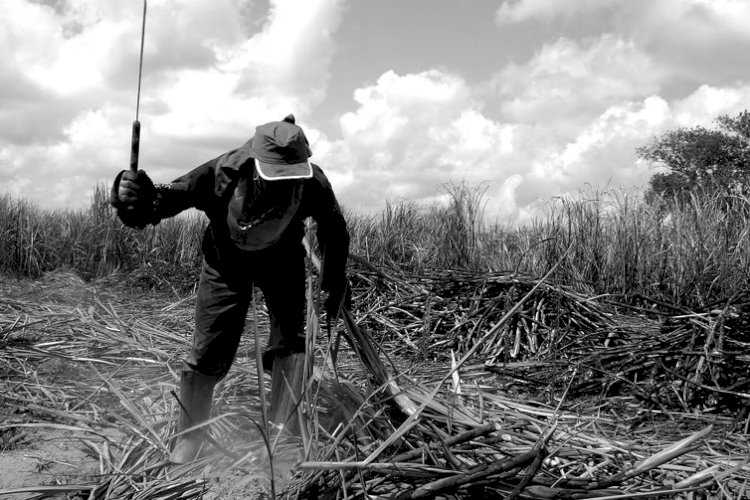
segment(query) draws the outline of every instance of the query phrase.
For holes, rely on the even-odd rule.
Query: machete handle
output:
[[[130,171],[136,173],[138,169],[139,153],[140,131],[140,122],[136,119],[132,125],[131,147],[130,164]]]

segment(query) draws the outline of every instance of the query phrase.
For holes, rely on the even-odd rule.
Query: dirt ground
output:
[[[75,422],[61,411],[34,403],[22,404],[11,404],[14,392],[6,373],[0,373],[0,382],[4,387],[5,403],[0,409],[0,499],[23,500],[36,497],[35,493],[2,494],[3,492],[27,488],[35,489],[41,486],[88,484],[100,477],[103,470],[96,450],[105,443],[122,439],[122,434],[115,429],[103,428],[90,433],[82,432]],[[50,385],[86,376],[85,369],[55,357],[38,363],[33,371],[28,373],[28,377],[46,381]],[[78,498],[64,492],[50,498]],[[50,391],[50,398],[54,400],[54,396]]]
[[[91,481],[91,477],[99,473],[99,462],[83,449],[79,440],[69,432],[53,429],[30,429],[12,437],[7,449],[0,452],[0,492],[20,488],[37,486],[62,481],[71,483]],[[18,493],[1,497],[16,500],[29,498],[35,495]]]

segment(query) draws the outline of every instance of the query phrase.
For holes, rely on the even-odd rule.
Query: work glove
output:
[[[339,317],[340,308],[351,309],[352,303],[352,293],[348,281],[344,276],[341,279],[337,280],[329,292],[324,302],[324,307],[329,319],[333,319]]]
[[[110,199],[112,205],[117,211],[117,215],[126,226],[142,229],[149,223],[157,223],[154,211],[154,202],[156,198],[156,189],[153,183],[145,171],[139,170],[135,173],[129,170],[124,170],[117,176],[111,190]]]

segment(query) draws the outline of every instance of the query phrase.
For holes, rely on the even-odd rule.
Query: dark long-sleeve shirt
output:
[[[238,186],[244,180],[248,185],[255,169],[254,159],[249,156],[249,142],[241,147],[205,163],[166,185],[157,185],[157,198],[155,204],[155,220],[159,220],[173,216],[189,208],[195,208],[205,212],[209,220],[203,244],[204,252],[221,261],[222,267],[237,265],[251,265],[256,251],[241,250],[233,239],[228,223],[229,204]],[[304,233],[304,219],[311,216],[317,224],[317,238],[323,260],[321,288],[328,291],[336,282],[344,277],[349,245],[349,236],[346,224],[330,183],[319,166],[312,164],[313,178],[298,181],[303,183],[298,207],[280,238],[269,247],[256,252],[270,252],[282,255],[292,255],[301,250],[301,244]],[[252,192],[248,191],[247,196],[252,196]]]

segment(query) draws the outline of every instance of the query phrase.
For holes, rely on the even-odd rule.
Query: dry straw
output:
[[[356,314],[345,314],[345,321],[328,336],[316,326],[315,373],[307,387],[303,460],[291,481],[278,469],[276,494],[285,498],[378,498],[490,497],[509,498],[685,498],[703,492],[721,492],[724,498],[743,499],[750,476],[747,433],[724,418],[703,416],[673,409],[667,398],[656,408],[637,406],[636,391],[599,399],[589,397],[596,386],[603,392],[614,379],[601,375],[613,365],[602,362],[595,377],[581,360],[623,357],[629,346],[611,333],[617,317],[599,301],[552,284],[515,275],[459,275],[413,280],[358,268],[354,273]],[[192,327],[192,295],[178,300],[126,294],[114,281],[102,280],[87,284],[65,273],[41,281],[4,284],[0,296],[0,368],[3,374],[3,403],[19,411],[2,424],[3,435],[19,447],[45,428],[63,432],[86,448],[95,459],[87,470],[53,478],[60,483],[14,489],[45,498],[64,493],[92,499],[153,499],[247,497],[270,491],[267,448],[252,422],[263,418],[250,335],[231,373],[216,389],[216,411],[206,427],[213,444],[201,460],[177,468],[165,462],[174,431],[176,373]],[[701,359],[688,367],[692,384],[713,388],[717,347],[739,346],[730,324],[716,327],[717,317],[706,314],[663,321],[669,331],[684,332],[681,322],[690,321],[694,350]],[[288,464],[285,457],[299,457],[291,444],[278,440],[271,450],[277,468]],[[618,372],[616,380],[628,380],[628,387],[640,387],[639,374]],[[450,346],[461,355],[455,363],[435,353]],[[492,373],[484,363],[499,351],[493,365],[503,376]],[[642,357],[648,358],[648,332],[644,330]],[[416,312],[429,299],[429,319]],[[336,348],[339,333],[353,349]],[[745,391],[722,388],[743,401]],[[664,370],[660,384],[674,382]],[[638,411],[654,421],[636,420]]]

